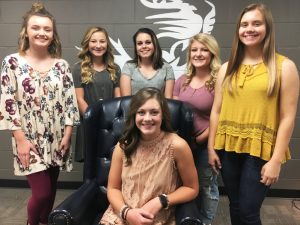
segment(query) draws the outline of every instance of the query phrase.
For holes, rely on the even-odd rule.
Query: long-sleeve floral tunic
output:
[[[21,129],[24,133],[27,139],[32,143],[38,151],[38,155],[30,150],[30,164],[29,168],[23,168],[17,155],[17,146],[13,136],[12,141],[14,160],[14,171],[15,175],[26,175],[45,170],[50,166],[60,166],[61,169],[68,171],[72,169],[71,149],[64,156],[59,149],[59,146],[65,131],[65,126],[69,125],[71,126],[79,124],[79,116],[75,92],[73,84],[73,80],[68,63],[62,59],[56,59],[53,65],[46,75],[42,76],[29,65],[27,63],[25,58],[16,53],[8,56],[4,59],[1,69],[0,124],[0,130],[16,130]]]

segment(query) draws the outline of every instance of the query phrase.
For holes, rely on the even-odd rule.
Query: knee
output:
[[[200,182],[200,194],[205,196],[210,199],[215,200],[219,200],[219,194],[218,185],[215,181],[213,176],[208,176],[205,178],[202,177],[202,178]]]
[[[50,201],[52,197],[52,193],[50,191],[42,190],[37,191],[39,192],[34,192],[32,193],[32,197],[36,202],[41,203],[46,203]]]
[[[202,186],[199,194],[205,196],[206,196],[206,198],[217,201],[219,201],[219,194],[218,189],[213,186],[209,185],[205,186]]]

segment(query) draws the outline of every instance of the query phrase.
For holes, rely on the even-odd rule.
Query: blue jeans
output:
[[[261,170],[266,161],[263,160],[257,157],[251,156],[249,154],[230,152],[223,151],[219,151],[218,155],[219,154],[222,165],[221,173],[226,191],[227,192],[230,204],[230,213],[231,221],[232,225],[261,225],[260,213],[260,209],[262,205],[264,199],[270,187],[271,186],[267,186],[260,182],[261,176]]]
[[[193,151],[194,153],[194,158],[198,174],[200,188],[198,197],[196,198],[196,202],[201,215],[200,219],[202,223],[207,225],[212,223],[216,213],[218,205],[219,199],[219,192],[218,188],[217,175],[212,169],[208,162],[208,154],[207,145],[206,143],[202,145],[197,145]]]

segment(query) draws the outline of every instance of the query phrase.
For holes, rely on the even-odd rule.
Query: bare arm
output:
[[[168,194],[169,204],[174,205],[181,203],[187,202],[193,200],[198,194],[199,190],[199,186],[197,173],[192,154],[192,152],[188,144],[182,138],[178,137],[178,138],[174,143],[174,156],[181,180],[182,180],[182,186],[180,187],[172,193]]]
[[[115,149],[113,153],[110,170],[108,179],[107,192],[108,199],[113,208],[118,212],[125,203],[121,192],[121,187],[122,183],[121,179],[122,167],[123,162],[122,159],[122,151],[119,145],[120,144],[116,145]]]
[[[78,105],[79,111],[81,115],[85,115],[83,114],[85,113],[87,108],[88,108],[88,104],[87,103],[84,99],[84,89],[82,88],[75,88],[75,91]]]
[[[209,135],[209,128],[206,129],[200,134],[195,137],[195,140],[197,144],[201,144],[205,143],[208,139]]]
[[[279,177],[282,162],[286,153],[291,136],[293,131],[297,108],[298,99],[299,93],[299,76],[295,64],[291,60],[287,59],[282,64],[281,84],[280,89],[280,104],[279,111],[280,109],[279,123],[274,150],[273,154],[270,160],[264,166],[261,171],[262,177],[261,182],[267,185],[269,185],[277,181]]]
[[[116,87],[115,89],[114,87],[114,97],[120,97],[121,95],[120,87]]]
[[[120,84],[121,96],[130,96],[131,94],[131,80],[130,76],[128,76],[124,74],[122,74],[120,78]]]
[[[111,205],[116,213],[120,212],[125,203],[121,190],[122,190],[122,182],[121,178],[122,170],[122,166],[123,162],[122,157],[122,150],[118,144],[115,148],[112,159],[109,175],[108,181],[107,192],[108,199]],[[153,215],[146,211],[140,208],[136,208],[134,209],[130,209],[127,214],[126,218],[130,225],[131,224],[149,224],[153,223]]]
[[[208,149],[209,163],[212,167],[215,172],[218,173],[218,169],[222,168],[221,167],[221,163],[219,158],[214,149],[215,137],[217,129],[222,102],[223,95],[222,94],[222,84],[224,79],[227,66],[227,62],[223,64],[219,71],[215,88],[215,95],[210,117],[209,133],[208,144]]]
[[[165,86],[164,96],[167,98],[170,98],[171,99],[173,94],[173,90],[175,82],[174,80],[167,80]]]

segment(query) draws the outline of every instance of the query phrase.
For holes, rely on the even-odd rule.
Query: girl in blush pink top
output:
[[[197,167],[200,185],[200,194],[197,198],[197,202],[203,224],[211,224],[215,215],[217,209],[219,198],[217,179],[217,174],[213,171],[208,162],[207,142],[209,131],[209,120],[214,98],[214,87],[216,74],[220,66],[219,49],[217,42],[214,37],[208,34],[201,33],[191,38],[188,49],[187,66],[187,73],[183,75],[176,81],[173,93],[173,98],[189,103],[193,109],[194,123],[194,136],[195,141],[193,145],[194,159]]]

